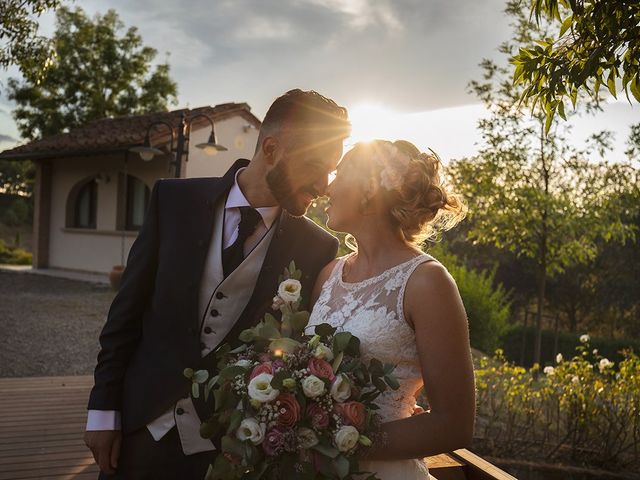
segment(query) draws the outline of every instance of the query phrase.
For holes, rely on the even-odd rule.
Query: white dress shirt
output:
[[[237,239],[240,220],[240,207],[251,206],[241,190],[237,181],[238,175],[245,169],[239,169],[236,175],[234,183],[228,194],[225,204],[225,208],[223,232],[223,248],[230,246]],[[244,246],[245,256],[255,247],[269,230],[278,217],[280,210],[278,206],[256,208],[262,219],[258,224],[253,234],[246,239]],[[86,431],[108,430],[117,430],[121,429],[120,411],[88,410]],[[196,453],[200,451],[210,450],[212,445],[209,440],[202,439],[199,435],[200,422],[196,415],[184,416],[184,420],[190,418],[193,425],[187,424],[185,429],[193,433],[188,435],[180,435],[185,453]],[[174,413],[175,408],[173,407],[156,419],[148,424],[147,427],[155,440],[159,440],[176,425]],[[189,398],[187,403],[181,406],[188,408],[193,406]]]

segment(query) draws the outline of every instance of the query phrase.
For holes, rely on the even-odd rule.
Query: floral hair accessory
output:
[[[380,168],[380,183],[383,188],[390,191],[395,190],[399,191],[402,187],[403,179],[408,169],[410,161],[410,157],[401,151],[391,143],[386,142],[377,144],[373,155],[373,159]]]

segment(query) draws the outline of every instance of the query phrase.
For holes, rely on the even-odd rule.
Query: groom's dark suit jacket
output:
[[[95,372],[95,384],[90,396],[88,409],[121,411],[123,431],[127,433],[142,427],[166,411],[179,399],[188,395],[190,383],[183,375],[184,368],[202,366],[206,360],[201,358],[198,292],[213,228],[215,202],[223,201],[233,183],[237,170],[249,164],[248,160],[238,160],[222,178],[167,179],[158,181],[153,188],[144,224],[130,251],[120,288],[109,310],[107,321],[100,336],[101,347]],[[283,211],[279,219],[253,293],[244,311],[224,341],[234,340],[242,330],[257,323],[270,307],[277,288],[278,277],[292,259],[303,273],[302,286],[307,297],[321,268],[336,256],[338,241],[308,219],[294,217]]]

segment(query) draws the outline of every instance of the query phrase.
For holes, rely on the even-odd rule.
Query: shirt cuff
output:
[[[86,431],[118,430],[121,430],[121,416],[119,411],[88,410],[87,422],[86,427]]]

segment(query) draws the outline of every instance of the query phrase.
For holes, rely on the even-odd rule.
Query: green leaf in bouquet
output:
[[[360,355],[360,341],[358,337],[352,335],[346,348],[345,351],[346,354],[355,357],[359,357]]]
[[[211,417],[211,418],[204,422],[200,425],[200,436],[203,438],[209,439],[215,436],[221,430],[221,426],[215,417]]]
[[[193,382],[200,384],[205,382],[209,377],[209,372],[206,370],[199,370],[194,373],[192,378]]]
[[[397,390],[400,386],[400,385],[397,379],[392,375],[386,375],[385,374],[384,379],[387,385],[393,390]]]
[[[381,378],[377,377],[372,377],[372,382],[375,387],[381,392],[383,392],[387,390],[387,385]]]
[[[312,449],[317,451],[323,455],[333,459],[339,455],[339,451],[334,447],[326,443],[321,442],[312,447]]]
[[[274,329],[279,330],[280,326],[280,322],[271,314],[270,313],[266,313],[263,321],[265,325],[268,325],[274,328]]]
[[[298,342],[290,338],[283,337],[273,340],[269,345],[269,350],[274,353],[278,351],[284,353],[291,354],[297,349],[302,345]]]
[[[369,373],[370,373],[372,377],[381,377],[385,374],[384,370],[383,365],[378,359],[374,358],[372,358],[369,365]]]
[[[275,373],[270,383],[271,387],[278,390],[283,390],[283,381],[288,378],[290,377],[290,372],[287,371],[283,369],[282,369]]]
[[[227,480],[233,476],[234,466],[222,455],[217,455],[214,463],[211,472],[207,474],[207,480]]]
[[[243,479],[250,480],[257,480],[264,479],[264,475],[269,466],[265,461],[261,463],[257,464],[255,469],[251,471],[243,477]]]
[[[344,352],[339,352],[335,357],[332,363],[332,368],[334,372],[337,372],[341,364],[344,357]]]
[[[289,265],[288,269],[289,273],[292,273],[296,271],[296,265],[294,260],[292,259]]]
[[[222,451],[227,452],[231,454],[240,458],[243,458],[244,454],[244,448],[243,443],[239,440],[230,436],[226,435],[222,437],[221,442]]]
[[[282,316],[281,331],[281,335],[284,337],[291,337],[293,332],[293,327],[291,321],[291,315],[289,314],[283,314]]]
[[[192,387],[191,392],[192,397],[196,399],[199,398],[199,384],[197,383],[192,383]]]
[[[243,412],[239,410],[234,410],[231,414],[229,418],[229,424],[227,428],[227,434],[230,434],[235,431],[239,427],[241,422],[243,418]]]
[[[395,364],[385,363],[383,365],[383,370],[385,375],[389,375],[390,374],[395,370],[396,366]]]
[[[183,374],[186,378],[191,379],[194,373],[194,370],[190,368],[186,368],[183,370]]]
[[[281,337],[279,326],[275,326],[271,324],[267,323],[262,323],[257,328],[257,334],[256,336],[266,340],[270,340],[277,339]]]
[[[246,344],[243,344],[238,347],[230,351],[229,353],[234,354],[242,353],[242,352],[246,351],[248,347],[247,346]]]
[[[245,372],[245,368],[237,365],[230,365],[221,370],[218,376],[223,379],[230,380],[234,378],[238,375],[243,375]]]
[[[334,466],[337,474],[340,479],[344,479],[349,473],[350,467],[349,461],[346,457],[342,455],[338,455],[334,460]]]
[[[327,323],[323,323],[316,326],[314,332],[322,337],[327,337],[333,335],[337,329],[338,328],[334,327]]]
[[[219,375],[215,375],[217,376],[212,377],[207,383],[204,389],[204,398],[205,402],[207,402],[211,391],[213,389],[219,378]]]
[[[334,356],[341,352],[344,352],[353,336],[350,332],[339,332],[334,335],[333,339],[332,348]]]
[[[239,340],[245,343],[249,343],[255,340],[256,335],[253,328],[250,329],[246,329],[242,331],[239,335]]]
[[[309,320],[310,315],[308,311],[300,311],[292,314],[290,319],[292,328],[296,332],[302,332],[307,327]]]

